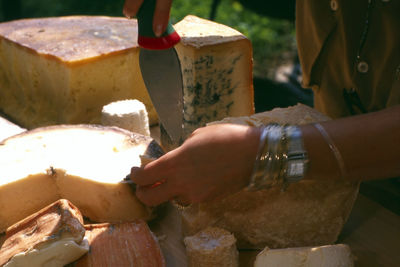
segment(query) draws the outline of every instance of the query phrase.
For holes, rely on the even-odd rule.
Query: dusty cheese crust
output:
[[[129,184],[121,182],[130,172],[131,167],[140,165],[140,155],[146,155],[156,158],[162,154],[161,148],[149,137],[132,133],[119,128],[83,125],[65,126],[48,127],[35,129],[5,140],[0,145],[0,232],[10,225],[54,201],[61,198],[66,198],[75,204],[83,214],[94,221],[105,222],[114,222],[130,220],[138,218],[149,219],[151,215],[151,211],[137,200],[133,190]]]

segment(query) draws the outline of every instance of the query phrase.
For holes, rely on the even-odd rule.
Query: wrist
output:
[[[305,175],[308,164],[308,157],[303,145],[302,132],[298,126],[283,126],[276,124],[269,124],[261,129],[259,149],[255,161],[252,174],[250,178],[250,182],[247,188],[250,191],[254,191],[269,188],[275,186],[280,186],[285,187],[290,183],[300,181]]]

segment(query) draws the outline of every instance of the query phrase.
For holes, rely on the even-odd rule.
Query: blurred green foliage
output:
[[[254,60],[254,76],[273,78],[276,67],[280,65],[293,60],[296,49],[294,29],[293,23],[288,21],[273,19],[263,16],[258,15],[251,11],[246,9],[238,2],[234,0],[222,0],[217,10],[215,21],[229,26],[238,30],[248,37],[251,41],[253,46]],[[124,0],[97,0],[95,1],[85,0],[1,0],[3,5],[7,1],[15,1],[14,4],[19,3],[18,17],[23,18],[74,15],[95,15],[122,16],[122,9]],[[189,14],[195,15],[204,18],[209,18],[212,4],[212,0],[174,0],[171,15],[172,22],[175,23],[182,19]],[[5,19],[4,12],[0,12],[0,21]]]

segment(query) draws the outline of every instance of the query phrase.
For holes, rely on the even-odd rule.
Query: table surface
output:
[[[400,217],[382,206],[361,194],[359,194],[349,218],[342,231],[337,243],[343,243],[349,245],[355,257],[355,267],[389,267],[400,266]],[[187,262],[184,245],[182,241],[180,213],[172,205],[168,204],[165,208],[164,213],[160,218],[150,223],[150,227],[160,240],[160,245],[163,251],[168,267],[176,266],[187,267]],[[16,134],[23,130],[17,126],[0,117],[0,139],[5,138],[9,135]],[[253,266],[254,259],[259,251],[239,251],[240,266]],[[156,129],[152,129],[152,134],[157,141],[159,134]],[[0,235],[0,243],[1,245],[5,235]]]

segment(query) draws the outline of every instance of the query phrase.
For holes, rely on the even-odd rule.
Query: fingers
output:
[[[135,17],[139,9],[143,2],[143,0],[125,0],[124,6],[123,9],[123,13],[126,17],[130,18]]]
[[[168,159],[168,153],[163,156],[149,163],[145,166],[140,168],[136,167],[132,167],[130,177],[133,182],[138,185],[143,186],[149,186],[161,181],[167,177],[170,173],[171,168]]]
[[[136,195],[139,199],[141,201],[147,205],[150,206],[156,206],[173,198],[175,192],[174,188],[171,188],[171,184],[167,181],[163,181],[165,182],[161,183],[156,186],[138,186],[136,189]]]
[[[153,30],[156,36],[161,36],[165,31],[167,27],[170,15],[170,11],[172,3],[172,0],[157,0],[154,14],[153,23]]]

